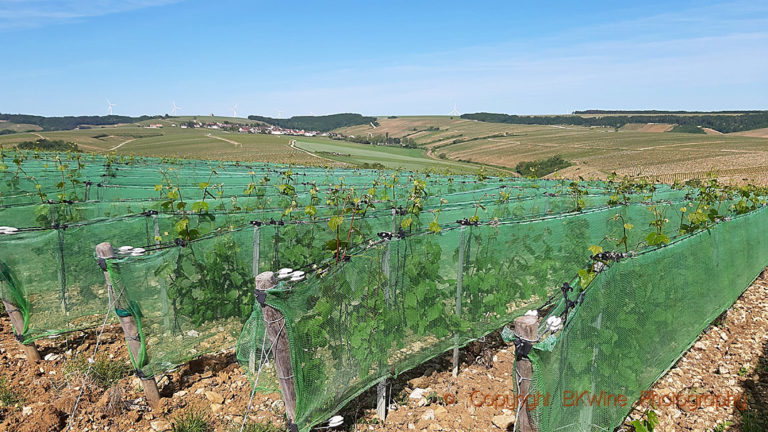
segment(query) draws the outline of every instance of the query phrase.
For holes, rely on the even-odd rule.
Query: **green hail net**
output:
[[[493,178],[333,168],[303,168],[273,165],[106,157],[91,155],[0,153],[0,299],[22,312],[24,328],[15,330],[24,342],[93,327],[102,320],[111,297],[117,317],[134,317],[141,349],[131,360],[141,376],[157,376],[201,355],[233,348],[246,373],[254,377],[271,345],[254,291],[257,274],[287,267],[305,272],[305,276],[281,281],[263,300],[285,316],[297,402],[295,423],[304,431],[324,421],[363,391],[445,352],[491,333],[527,311],[556,303],[562,284],[593,265],[591,247],[622,252],[640,248],[597,274],[587,289],[570,294],[577,307],[569,313],[564,330],[539,343],[531,355],[535,364],[534,391],[562,396],[564,390],[603,391],[626,395],[630,403],[665,371],[710,320],[729,305],[768,262],[768,252],[759,236],[768,220],[763,197],[742,188],[719,192],[709,186],[675,187],[664,185]],[[535,415],[541,430],[607,428],[619,424],[629,407],[569,407],[536,406]],[[274,365],[264,367],[258,385],[267,392],[278,388]],[[102,242],[111,243],[116,254],[99,265],[93,251]],[[563,314],[563,299],[550,314]]]
[[[651,401],[640,399],[646,390],[671,367],[711,322],[731,305],[768,264],[768,209],[763,209],[675,241],[668,245],[613,264],[597,276],[585,293],[582,301],[569,316],[563,331],[535,345],[531,354],[534,370],[531,394],[539,397],[529,399],[540,431],[596,431],[611,430],[620,425],[638,398],[644,408],[651,408]],[[619,403],[618,396],[624,396],[624,403]]]

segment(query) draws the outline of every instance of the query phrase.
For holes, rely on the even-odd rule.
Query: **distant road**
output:
[[[112,151],[117,149],[130,142],[134,141],[137,138],[131,138],[121,143],[116,146],[109,149],[108,151]]]
[[[240,146],[241,148],[243,144],[236,141],[227,139],[219,136],[215,136],[210,133],[209,132],[206,136],[223,141],[227,142],[234,145],[236,147]]]

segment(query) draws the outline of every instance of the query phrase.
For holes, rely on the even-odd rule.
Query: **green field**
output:
[[[411,149],[389,146],[376,146],[319,138],[297,138],[295,147],[305,150],[322,157],[355,166],[366,164],[371,165],[380,164],[387,168],[420,171],[429,169],[444,170],[455,172],[472,172],[478,169],[477,165],[445,160],[436,160],[428,158],[424,149]]]

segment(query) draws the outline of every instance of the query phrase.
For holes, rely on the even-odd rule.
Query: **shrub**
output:
[[[564,159],[560,155],[556,155],[547,159],[532,161],[526,161],[518,163],[515,168],[516,172],[524,176],[542,177],[546,175],[567,167],[572,165],[570,162]]]
[[[36,141],[25,141],[18,144],[17,148],[21,150],[30,150],[53,151],[71,151],[78,152],[80,151],[76,143],[66,142],[62,140],[56,140],[40,139]]]

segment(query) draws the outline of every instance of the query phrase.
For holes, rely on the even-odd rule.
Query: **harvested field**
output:
[[[440,131],[424,132],[412,136],[418,144],[431,150],[431,154],[453,160],[513,168],[520,162],[544,159],[558,154],[572,162],[590,177],[603,178],[614,171],[620,174],[634,175],[638,174],[659,176],[662,181],[670,181],[704,177],[709,173],[714,173],[726,181],[741,183],[752,181],[768,186],[764,173],[768,172],[768,142],[763,138],[741,134],[714,134],[654,133],[669,129],[673,125],[661,124],[628,125],[617,132],[612,128],[590,128],[574,126],[561,127],[488,123],[445,117],[404,117],[395,119],[381,118],[377,133],[389,132],[391,137],[413,128],[439,127]],[[355,127],[340,130],[345,133],[353,132]],[[562,172],[565,177],[573,170]]]
[[[765,138],[768,138],[768,128],[763,128],[761,129],[757,129],[749,131],[739,132],[728,135],[740,136],[753,137]]]
[[[650,123],[642,124],[634,123],[632,124],[628,124],[621,128],[621,129],[625,131],[644,132],[648,132],[659,133],[669,131],[675,126],[671,124],[657,123]]]

